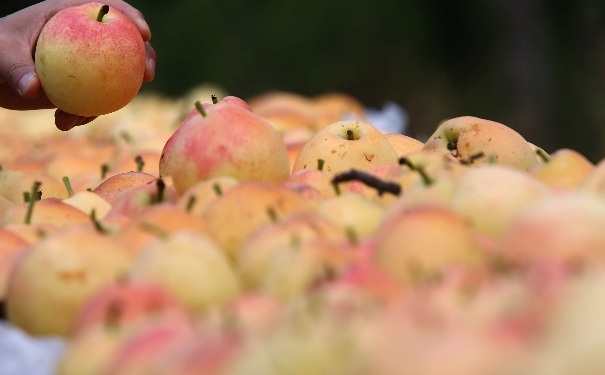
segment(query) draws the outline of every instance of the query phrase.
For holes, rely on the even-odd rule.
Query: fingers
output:
[[[43,109],[56,108],[48,99],[43,92],[34,99],[24,100],[7,82],[2,82],[0,85],[0,107],[15,110],[28,110]]]
[[[146,67],[144,76],[143,81],[148,82],[152,81],[155,75],[156,61],[157,57],[155,51],[149,42],[145,42],[146,56]]]
[[[87,117],[69,114],[59,109],[55,111],[55,124],[58,129],[62,131],[68,131],[74,127],[83,125],[92,121],[97,117]]]
[[[29,47],[21,44],[19,40],[15,41],[9,41],[1,44],[2,50],[12,52],[0,58],[0,76],[21,98],[28,99],[35,99],[40,93],[40,83],[35,73],[33,59],[29,51]]]

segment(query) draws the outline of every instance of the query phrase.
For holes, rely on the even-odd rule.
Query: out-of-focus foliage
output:
[[[157,78],[144,89],[179,96],[198,83],[216,83],[232,94],[246,98],[272,89],[287,90],[311,96],[333,90],[349,93],[370,107],[379,107],[390,100],[405,107],[409,114],[411,134],[420,137],[430,133],[442,119],[463,115],[472,115],[502,122],[516,129],[530,141],[551,151],[559,147],[575,148],[593,160],[605,157],[605,48],[605,3],[595,0],[561,1],[527,0],[465,0],[461,1],[433,0],[326,1],[312,0],[293,2],[274,0],[245,1],[241,0],[131,0],[131,4],[143,12],[152,28],[152,42],[158,54]],[[0,5],[0,15],[33,2],[4,0]]]

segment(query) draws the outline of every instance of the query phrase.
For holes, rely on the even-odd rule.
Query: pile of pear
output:
[[[64,134],[49,127],[47,112],[0,112],[0,294],[6,321],[35,337],[59,336],[68,342],[57,366],[56,374],[365,374],[556,375],[605,373],[605,357],[600,354],[605,333],[605,160],[594,163],[573,149],[544,150],[508,125],[472,116],[453,117],[435,125],[435,131],[425,139],[381,131],[371,124],[361,103],[347,94],[333,93],[312,97],[285,92],[269,92],[246,100],[225,94],[216,88],[204,88],[177,99],[142,93],[124,108]]]

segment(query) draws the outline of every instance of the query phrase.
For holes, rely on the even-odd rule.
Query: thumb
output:
[[[6,79],[11,88],[20,96],[25,99],[34,99],[40,94],[41,86],[40,82],[35,72],[34,65],[31,57],[20,58],[12,57],[8,63],[2,68],[2,74]]]

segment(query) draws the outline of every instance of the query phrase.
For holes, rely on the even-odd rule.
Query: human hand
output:
[[[17,110],[26,110],[56,108],[45,95],[35,71],[33,55],[38,37],[44,25],[56,13],[65,8],[87,3],[92,0],[46,0],[4,17],[0,19],[0,75],[0,107]],[[103,3],[120,11],[130,18],[137,26],[145,43],[147,60],[143,82],[148,82],[152,80],[155,74],[156,53],[149,42],[151,38],[151,32],[149,27],[140,11],[121,0],[104,0]],[[55,113],[55,124],[58,129],[65,131],[77,126],[87,124],[95,118],[73,115],[57,109]]]

